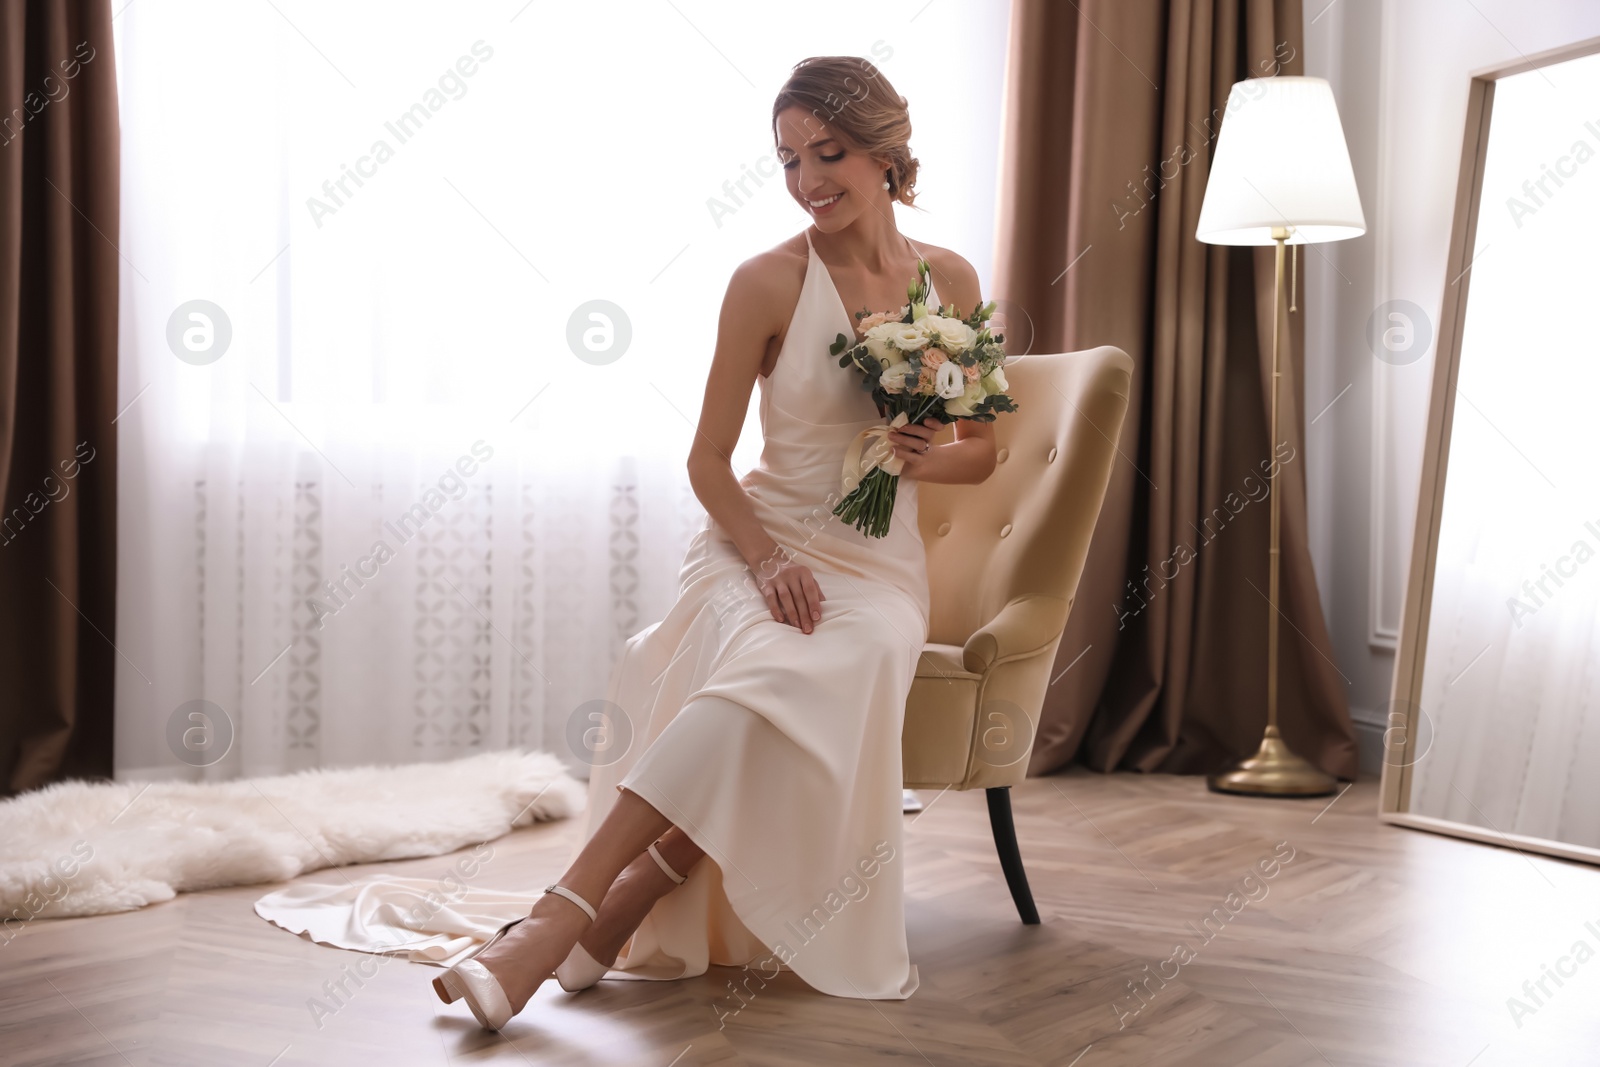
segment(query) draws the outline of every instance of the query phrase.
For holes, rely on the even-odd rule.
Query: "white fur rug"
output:
[[[501,836],[518,826],[575,815],[586,806],[587,790],[552,753],[507,750],[445,762],[308,771],[280,776],[219,782],[94,783],[68,780],[0,802],[0,919],[9,927],[36,917],[64,917],[126,911],[171,898],[183,891],[282,881],[325,867],[437,855]]]

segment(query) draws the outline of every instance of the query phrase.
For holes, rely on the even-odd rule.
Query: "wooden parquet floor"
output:
[[[1199,777],[1096,775],[1077,769],[1014,789],[1018,831],[1043,923],[1029,928],[1018,921],[993,852],[982,792],[923,793],[927,810],[906,817],[908,926],[922,985],[909,1000],[872,1002],[823,996],[785,972],[733,1010],[732,967],[680,982],[609,980],[576,995],[548,982],[501,1036],[481,1032],[463,1006],[440,1004],[429,986],[434,968],[320,946],[270,926],[250,910],[265,885],[194,893],[129,914],[25,923],[0,948],[0,1062],[8,1064],[201,1065],[415,1064],[696,1065],[1194,1065],[1444,1065],[1600,1065],[1600,869],[1385,825],[1376,820],[1376,780],[1361,781],[1335,800],[1271,801],[1210,795]],[[579,827],[572,821],[531,828],[497,841],[475,884],[542,887],[563,869]],[[306,880],[359,879],[381,870],[417,877],[444,877],[450,857],[311,873]],[[317,1016],[313,997],[337,1009]]]

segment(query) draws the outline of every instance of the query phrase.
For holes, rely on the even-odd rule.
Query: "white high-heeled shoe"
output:
[[[611,969],[611,965],[598,962],[580,943],[575,943],[570,953],[554,972],[558,982],[565,991],[576,992],[593,986]],[[646,850],[663,872],[676,884],[681,884],[686,880],[686,876],[678,874],[661,856],[653,842]]]
[[[476,957],[496,942],[511,928],[524,920],[525,916],[507,922],[488,940],[468,957],[452,966],[433,980],[433,986],[442,1000],[448,1004],[463,998],[481,1026],[488,1030],[498,1031],[508,1023],[514,1014],[498,980]],[[597,914],[596,909],[579,895],[563,886],[552,884],[543,891],[560,895],[576,904],[586,912],[592,922]]]

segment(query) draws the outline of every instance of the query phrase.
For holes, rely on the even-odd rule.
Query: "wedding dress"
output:
[[[706,854],[654,907],[615,961],[611,976],[668,979],[704,974],[708,964],[746,966],[729,980],[746,997],[785,968],[828,995],[870,999],[905,999],[918,987],[917,968],[909,961],[903,904],[901,733],[905,704],[928,631],[930,597],[914,479],[900,479],[889,535],[874,539],[834,516],[846,448],[859,431],[885,422],[860,376],[828,351],[839,333],[854,338],[854,324],[807,232],[808,263],[794,314],[773,371],[757,378],[764,443],[758,466],[739,479],[769,535],[810,569],[825,597],[812,633],[773,619],[747,563],[711,516],[691,542],[680,571],[678,600],[663,619],[628,639],[608,688],[614,751],[596,750],[590,779],[585,842],[596,832],[623,787],[637,793],[693,839]]]
[[[740,478],[767,533],[810,569],[825,598],[811,634],[773,618],[744,559],[709,515],[689,546],[679,574],[679,598],[664,618],[629,639],[609,681],[610,716],[592,753],[584,844],[593,836],[623,788],[636,792],[692,838],[707,854],[658,902],[612,964],[612,978],[673,979],[705,974],[710,963],[748,968],[728,975],[734,991],[717,998],[719,1016],[731,1015],[781,970],[791,970],[822,993],[865,999],[905,999],[918,987],[917,967],[909,962],[903,904],[901,733],[905,704],[928,630],[929,604],[925,552],[918,526],[916,480],[900,480],[889,534],[873,539],[834,516],[847,446],[861,430],[885,423],[855,370],[840,367],[829,347],[840,333],[854,337],[853,322],[808,235],[808,265],[791,324],[771,375],[757,378],[764,445],[758,465]],[[420,878],[385,877],[363,882],[297,883],[259,898],[254,910],[267,920],[319,943],[446,966],[465,958],[502,923],[527,912],[540,890],[448,886]]]

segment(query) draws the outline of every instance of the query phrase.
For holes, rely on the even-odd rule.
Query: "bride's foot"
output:
[[[475,962],[488,972],[484,986],[498,985],[498,996],[491,989],[486,996],[492,1002],[503,996],[505,1004],[480,1004],[473,1012],[488,1029],[497,1030],[523,1009],[545,979],[552,976],[554,969],[568,954],[580,935],[593,923],[584,907],[559,893],[547,891],[531,908],[529,915],[458,968],[467,970]]]
[[[584,931],[577,944],[590,959],[575,951],[557,971],[562,985],[570,991],[587,988],[614,964],[621,950],[660,898],[683,881],[685,876],[667,870],[664,860],[659,862],[646,851],[638,857],[620,874],[604,897],[594,922]]]

